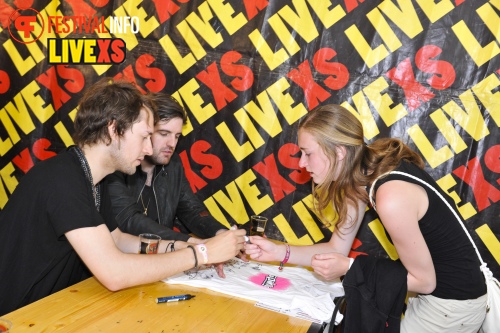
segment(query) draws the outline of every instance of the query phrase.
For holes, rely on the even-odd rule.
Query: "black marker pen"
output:
[[[174,302],[178,301],[187,300],[191,299],[195,297],[195,295],[185,294],[181,295],[171,296],[157,298],[156,301],[156,303],[160,304],[161,303]]]

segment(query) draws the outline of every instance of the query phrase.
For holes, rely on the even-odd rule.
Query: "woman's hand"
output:
[[[283,259],[285,255],[286,250],[284,245],[279,245],[272,242],[262,237],[258,236],[249,236],[250,243],[245,243],[245,251],[247,255],[249,255],[251,259],[264,262],[275,261],[279,261]]]
[[[332,252],[332,253],[317,254],[312,257],[311,266],[314,270],[314,272],[323,277],[325,280],[330,281],[337,279],[341,276],[345,275],[349,268],[349,258],[339,253]]]

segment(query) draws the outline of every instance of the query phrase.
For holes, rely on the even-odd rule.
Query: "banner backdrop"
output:
[[[399,137],[423,156],[428,171],[454,200],[482,254],[496,276],[500,276],[500,142],[500,0],[384,0],[290,0],[271,1],[261,0],[67,0],[0,0],[0,209],[4,206],[24,174],[37,162],[53,156],[72,143],[71,134],[77,103],[85,88],[102,77],[123,78],[135,82],[144,91],[169,92],[186,107],[189,120],[177,149],[193,191],[222,224],[246,226],[252,213],[264,215],[270,219],[266,233],[269,238],[305,245],[329,240],[332,230],[324,227],[311,210],[311,185],[309,175],[298,167],[299,150],[296,144],[297,124],[300,118],[316,106],[329,103],[342,104],[363,122],[367,143],[382,137]],[[374,212],[370,208],[351,251],[396,258],[396,253]]]

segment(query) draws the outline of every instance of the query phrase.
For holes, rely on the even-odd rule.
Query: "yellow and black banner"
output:
[[[53,156],[72,143],[71,134],[77,103],[86,87],[103,77],[123,78],[135,82],[142,91],[165,92],[173,95],[188,111],[189,121],[177,150],[183,162],[191,188],[218,220],[226,226],[237,224],[244,227],[252,214],[266,215],[270,220],[266,233],[269,238],[305,245],[329,240],[332,229],[325,229],[311,210],[310,176],[298,167],[299,150],[296,144],[297,123],[301,117],[316,106],[329,103],[342,104],[360,119],[364,126],[367,143],[382,137],[398,137],[423,156],[427,171],[454,200],[484,258],[496,276],[500,276],[500,0],[341,0],[204,0],[0,0],[0,208],[4,207],[22,177],[35,163]],[[368,210],[352,251],[396,258],[397,254],[372,210]]]

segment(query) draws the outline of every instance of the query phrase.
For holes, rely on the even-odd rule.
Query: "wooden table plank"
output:
[[[13,333],[63,332],[208,332],[212,333],[251,332],[280,332],[301,333],[310,332],[310,328],[316,331],[317,325],[311,326],[310,322],[256,307],[252,301],[219,293],[205,289],[179,285],[172,285],[160,282],[139,286],[116,292],[111,292],[105,288],[93,277],[20,309],[3,316],[13,322]],[[157,304],[154,300],[158,297],[185,294],[186,292],[197,296],[190,300],[171,303]]]

